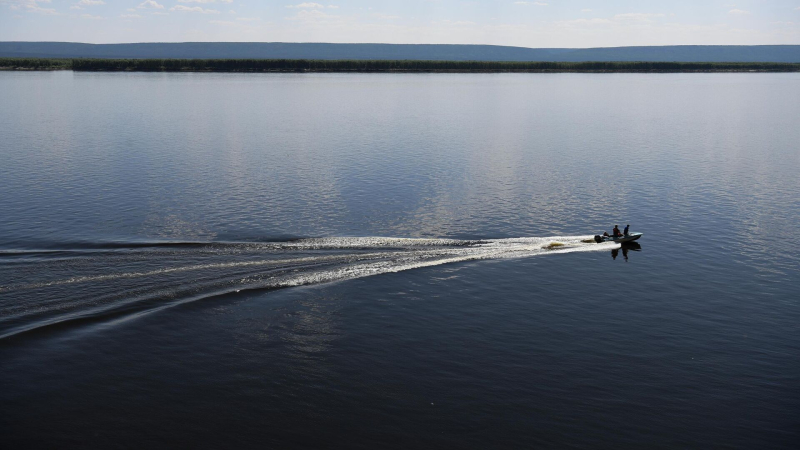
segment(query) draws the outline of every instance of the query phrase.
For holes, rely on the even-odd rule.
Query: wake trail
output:
[[[523,258],[547,254],[608,250],[619,246],[613,243],[594,244],[590,236],[553,236],[479,240],[423,239],[380,237],[298,239],[293,241],[252,243],[213,243],[176,246],[155,245],[150,247],[139,245],[111,254],[89,254],[55,258],[51,261],[0,260],[0,339],[50,326],[86,320],[102,320],[105,316],[140,315],[196,300],[245,290],[272,289],[332,282],[453,263],[490,259]]]

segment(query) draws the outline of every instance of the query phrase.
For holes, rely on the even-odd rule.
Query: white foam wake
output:
[[[337,279],[350,278],[472,260],[506,258],[520,258],[549,253],[565,253],[581,251],[596,251],[616,248],[619,244],[609,243],[596,244],[591,240],[592,236],[553,236],[479,240],[427,239],[380,237],[348,237],[304,239],[288,242],[257,244],[240,244],[250,252],[261,251],[268,253],[272,250],[371,250],[376,252],[366,253],[302,256],[276,259],[233,261],[157,268],[152,270],[85,275],[31,283],[0,285],[0,292],[24,289],[31,289],[79,283],[108,282],[122,279],[143,278],[185,272],[208,270],[226,271],[235,269],[284,266],[293,267],[305,264],[313,266],[345,263],[346,267],[337,267],[326,275],[315,274],[308,278],[297,272],[293,280],[282,285],[298,285]]]
[[[552,236],[478,240],[418,239],[383,237],[346,237],[307,239],[273,243],[217,243],[182,249],[136,248],[126,252],[101,253],[54,259],[48,264],[20,265],[18,272],[26,274],[25,281],[0,284],[0,338],[43,326],[120,310],[138,310],[137,314],[216,295],[244,290],[277,288],[339,281],[459,262],[489,259],[533,257],[537,255],[606,250],[618,247],[615,243],[596,244],[589,236]],[[14,272],[13,260],[3,270]]]

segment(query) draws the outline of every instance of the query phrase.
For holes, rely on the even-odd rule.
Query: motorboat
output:
[[[608,242],[622,243],[631,242],[638,240],[644,234],[640,232],[635,232],[631,233],[617,237],[596,235],[594,239],[597,243]]]

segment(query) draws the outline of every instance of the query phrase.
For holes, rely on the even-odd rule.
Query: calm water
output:
[[[3,448],[627,448],[797,448],[800,433],[800,74],[99,74],[53,73],[0,73],[0,444]],[[637,247],[584,243],[587,237],[626,223],[645,234]]]

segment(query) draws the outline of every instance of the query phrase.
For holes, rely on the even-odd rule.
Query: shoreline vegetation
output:
[[[605,73],[612,72],[641,72],[645,73],[662,72],[800,72],[800,63],[740,62],[518,62],[468,61],[388,60],[320,60],[298,59],[83,59],[29,58],[0,58],[0,70],[21,70],[42,71],[53,70],[131,72],[397,72],[461,72],[465,73],[500,72],[528,72],[532,73],[565,72]]]

